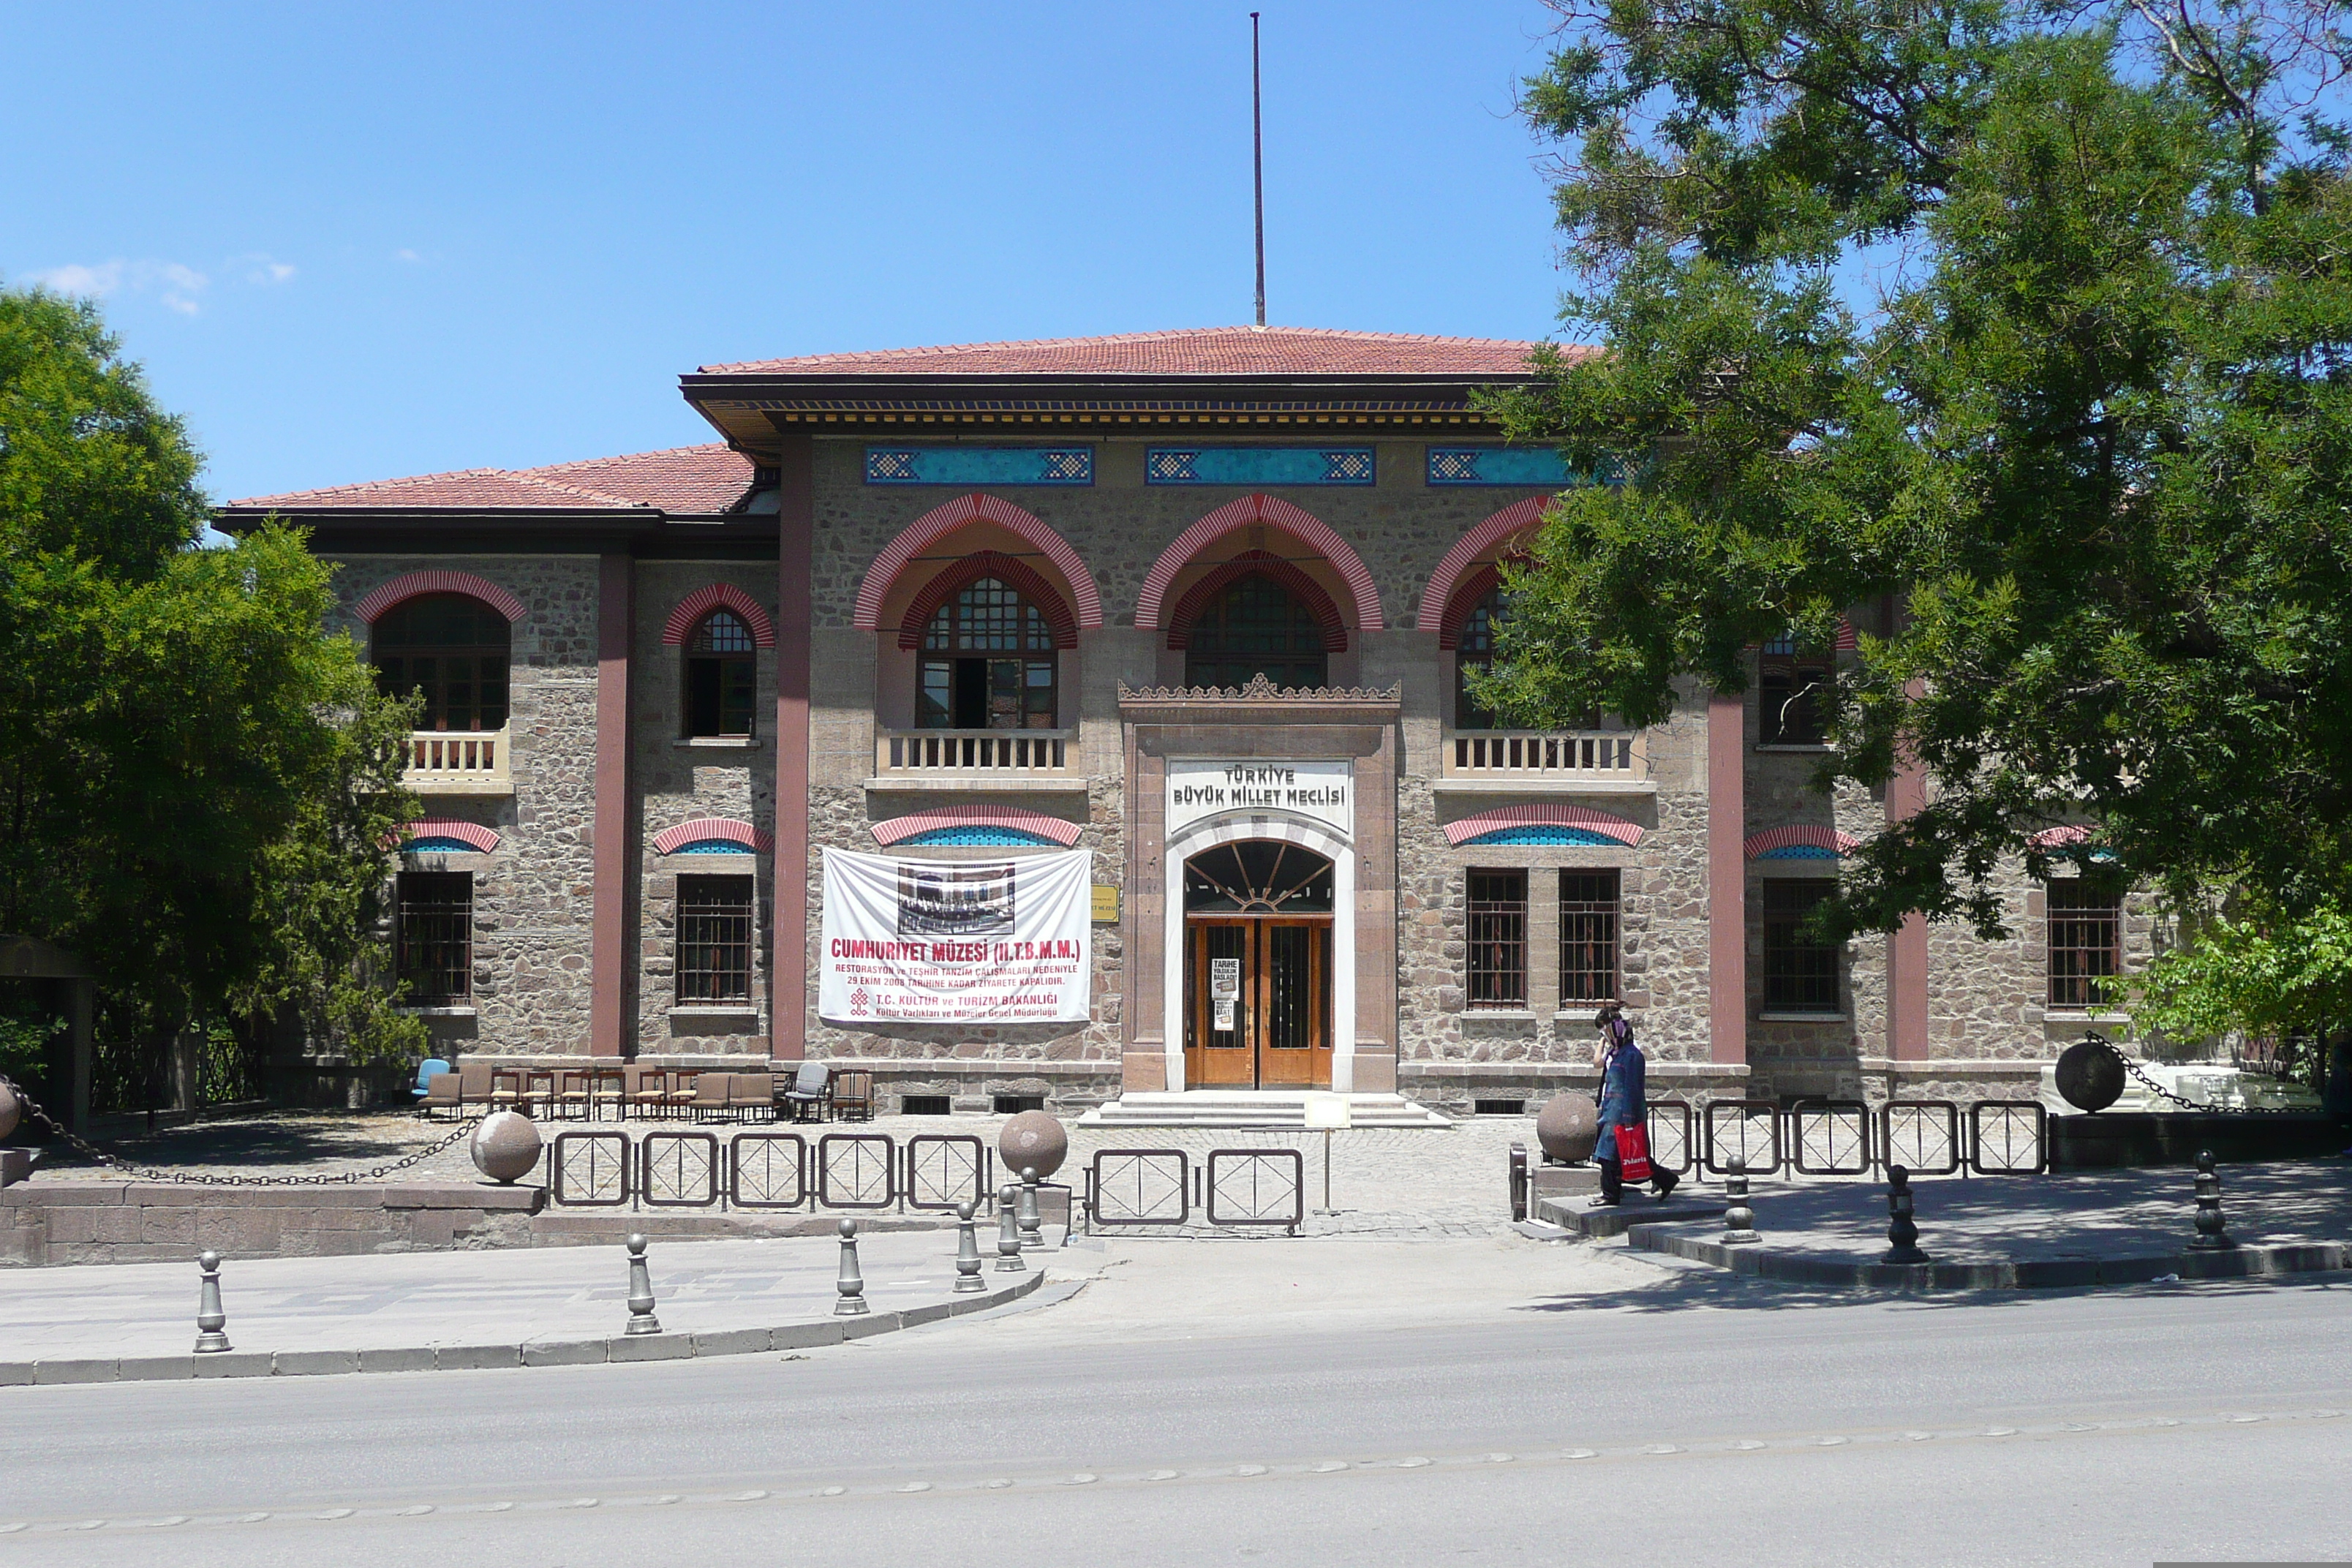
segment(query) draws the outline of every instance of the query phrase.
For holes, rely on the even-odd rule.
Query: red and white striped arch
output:
[[[511,624],[525,618],[526,606],[514,594],[485,578],[470,573],[439,570],[407,573],[378,586],[355,605],[353,613],[361,621],[371,625],[387,612],[408,599],[431,594],[457,594],[473,597],[495,609]]]
[[[1831,850],[1840,856],[1850,854],[1859,846],[1860,840],[1854,837],[1826,826],[1811,825],[1790,825],[1765,830],[1748,837],[1743,843],[1743,854],[1747,859],[1755,859],[1772,850],[1800,847]]]
[[[763,854],[773,850],[772,836],[738,819],[701,818],[683,823],[655,834],[650,842],[658,854],[669,855],[691,844],[714,841],[732,842]]]
[[[1416,626],[1418,631],[1446,634],[1447,610],[1463,578],[1483,558],[1516,535],[1538,526],[1550,496],[1536,496],[1498,510],[1464,534],[1441,560],[1422,595]]]
[[[1077,552],[1051,527],[1024,509],[999,497],[975,492],[947,501],[909,523],[875,559],[863,578],[853,613],[853,625],[860,630],[879,630],[881,607],[897,578],[913,560],[945,535],[978,521],[1003,527],[1036,548],[1060,573],[1069,586],[1077,626],[1085,630],[1102,626],[1101,599],[1095,582]]]
[[[1259,523],[1280,529],[1322,557],[1338,572],[1349,591],[1354,628],[1364,631],[1381,630],[1383,623],[1377,590],[1370,574],[1356,552],[1326,524],[1293,503],[1267,495],[1253,493],[1220,508],[1192,524],[1160,554],[1145,579],[1137,603],[1136,626],[1140,629],[1160,628],[1168,593],[1179,573],[1215,542],[1232,532]]]
[[[684,645],[700,620],[712,610],[723,607],[740,616],[746,622],[757,647],[764,648],[774,646],[773,623],[766,612],[748,593],[732,584],[713,583],[697,590],[680,601],[665,622],[663,644],[673,647]]]
[[[1442,827],[1449,844],[1457,846],[1473,837],[1507,828],[1526,826],[1563,826],[1581,829],[1612,838],[1629,847],[1639,843],[1646,831],[1638,824],[1616,815],[1584,806],[1562,803],[1531,803],[1493,808],[1446,824]]]
[[[2029,841],[2032,847],[2044,850],[2062,848],[2084,842],[2092,837],[2093,828],[2081,825],[2065,825],[2042,830],[2032,835]]]
[[[961,827],[990,826],[1038,835],[1067,847],[1076,843],[1081,832],[1078,824],[1025,808],[980,805],[941,806],[875,823],[869,830],[877,844],[887,847],[923,833]]]
[[[467,844],[475,851],[488,853],[499,849],[502,837],[494,830],[474,823],[453,819],[418,819],[404,824],[398,833],[404,843],[419,839],[442,838],[452,839]]]
[[[902,618],[897,645],[904,651],[919,649],[929,620],[951,596],[982,577],[994,577],[1024,595],[1044,616],[1056,648],[1076,647],[1077,622],[1059,589],[1027,563],[996,551],[981,551],[949,564],[915,595]]]

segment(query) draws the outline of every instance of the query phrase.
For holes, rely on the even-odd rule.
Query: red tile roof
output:
[[[443,510],[460,510],[519,509],[604,510],[643,507],[672,513],[711,513],[724,510],[740,497],[753,478],[751,460],[717,443],[511,470],[479,468],[353,484],[230,501],[228,509],[304,512],[335,509]]]
[[[1224,327],[1110,335],[824,354],[704,366],[701,373],[824,376],[953,374],[1170,375],[1420,375],[1501,376],[1523,374],[1535,342],[1300,328]]]

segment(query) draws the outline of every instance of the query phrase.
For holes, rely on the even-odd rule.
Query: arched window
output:
[[[919,727],[970,730],[1051,729],[1056,721],[1056,659],[1052,631],[1041,610],[999,578],[981,576],[963,588],[936,612],[924,628],[919,659],[917,721]]]
[[[1189,687],[1242,687],[1261,672],[1278,688],[1318,688],[1328,684],[1326,632],[1315,615],[1299,598],[1265,574],[1253,572],[1235,580],[1216,595],[1188,631],[1184,680]]]
[[[1468,614],[1456,641],[1454,723],[1460,730],[1484,730],[1495,727],[1495,716],[1475,700],[1464,676],[1469,668],[1486,668],[1494,658],[1494,631],[1506,612],[1507,595],[1499,584],[1484,595]]]
[[[409,598],[377,618],[371,630],[371,652],[381,690],[394,696],[422,692],[425,705],[420,728],[446,731],[497,731],[507,726],[509,694],[509,624],[497,610],[466,595],[438,594]]]
[[[751,629],[736,613],[720,607],[704,617],[688,638],[685,663],[686,732],[688,737],[750,737],[752,733],[755,686],[755,639]]]

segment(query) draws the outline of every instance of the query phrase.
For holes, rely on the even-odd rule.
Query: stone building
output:
[[[408,777],[427,805],[404,847],[394,923],[410,994],[447,1051],[546,1063],[596,1058],[731,1067],[821,1058],[873,1069],[883,1108],[1082,1107],[1168,1092],[1399,1094],[1449,1111],[1511,1108],[1590,1074],[1593,1004],[1620,994],[1641,1027],[1660,1089],[1702,1098],[2027,1094],[2056,1044],[2100,1020],[2086,978],[2132,966],[2150,941],[2137,908],[2014,878],[2009,942],[1924,926],[1831,950],[1806,942],[1799,922],[1854,841],[1916,798],[1917,781],[1830,795],[1809,783],[1822,745],[1804,693],[1809,674],[1842,650],[1766,647],[1744,697],[1691,689],[1667,723],[1527,732],[1494,728],[1459,683],[1502,611],[1496,570],[1569,479],[1551,452],[1506,447],[1471,394],[1524,378],[1528,343],[1318,331],[1224,329],[832,355],[706,367],[682,384],[721,443],[537,468],[436,474],[235,502],[220,518],[234,531],[273,513],[303,525],[338,569],[339,618],[395,687],[427,694]],[[1079,847],[1092,857],[1087,1016],[1064,1022],[898,1022],[820,1016],[824,848],[994,868]]]

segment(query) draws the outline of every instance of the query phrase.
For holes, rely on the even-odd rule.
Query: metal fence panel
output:
[[[1679,1175],[1690,1171],[1694,1156],[1692,1105],[1678,1099],[1652,1100],[1646,1107],[1645,1121],[1650,1143],[1650,1157],[1654,1165]]]
[[[1970,1106],[1969,1163],[1978,1173],[1985,1174],[2041,1173],[2047,1163],[2047,1112],[2043,1106],[2035,1100],[1980,1100]]]
[[[988,1202],[992,1176],[992,1159],[981,1138],[971,1135],[917,1134],[907,1141],[902,1194],[905,1205],[919,1210],[951,1210],[965,1201],[981,1207]]]
[[[875,1209],[888,1207],[898,1200],[898,1150],[893,1137],[879,1133],[835,1134],[821,1137],[816,1158],[816,1195],[819,1205],[830,1208]]]
[[[1810,1175],[1848,1175],[1866,1173],[1873,1166],[1870,1110],[1860,1100],[1813,1100],[1799,1101],[1789,1110],[1789,1139],[1796,1172]]]
[[[1712,1100],[1706,1106],[1704,1166],[1710,1174],[1727,1174],[1726,1161],[1736,1155],[1743,1159],[1748,1176],[1777,1173],[1782,1163],[1781,1116],[1776,1101],[1743,1100]]]
[[[1219,1149],[1209,1152],[1206,1163],[1206,1217],[1212,1226],[1284,1226],[1294,1236],[1304,1218],[1304,1165],[1302,1153],[1295,1149]]]
[[[1886,1167],[1900,1165],[1915,1175],[1949,1175],[1961,1169],[1963,1152],[1958,1104],[1948,1100],[1888,1100],[1880,1110],[1879,1162]]]
[[[697,1131],[653,1131],[641,1137],[639,1192],[645,1204],[655,1206],[709,1206],[719,1200],[721,1169],[718,1135]]]
[[[743,1208],[796,1208],[808,1199],[806,1174],[807,1154],[805,1139],[798,1133],[751,1132],[734,1134],[729,1141],[729,1197],[736,1206]]]
[[[1181,1225],[1190,1217],[1191,1165],[1187,1153],[1181,1150],[1153,1149],[1097,1150],[1089,1170],[1088,1225],[1122,1226]]]
[[[556,1204],[572,1206],[617,1206],[626,1203],[635,1192],[631,1139],[625,1133],[567,1131],[555,1136],[551,1148],[551,1197]]]

